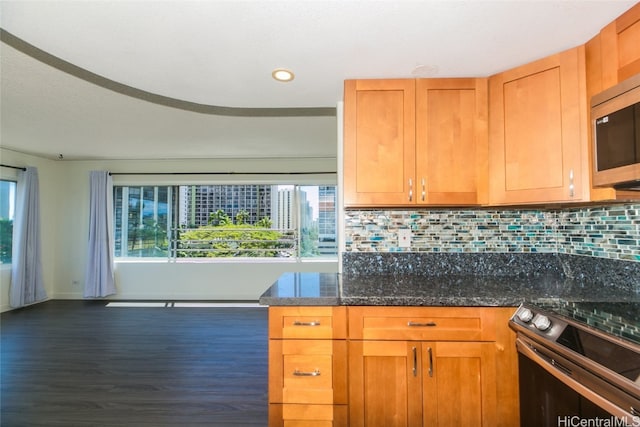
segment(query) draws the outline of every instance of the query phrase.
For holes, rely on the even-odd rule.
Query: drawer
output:
[[[269,307],[269,338],[296,339],[345,339],[347,328],[346,307]]]
[[[496,340],[495,315],[491,308],[481,307],[373,307],[349,307],[349,338],[365,340],[426,340],[449,341],[492,341]]]
[[[269,400],[273,403],[320,404],[347,403],[347,345],[345,340],[269,340]]]
[[[309,405],[287,404],[271,404],[269,408],[270,427],[348,427],[348,409],[346,405]]]

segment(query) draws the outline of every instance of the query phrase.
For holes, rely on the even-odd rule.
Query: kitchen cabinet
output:
[[[589,199],[588,178],[588,156],[585,54],[583,45],[490,77],[489,82],[489,141],[490,205],[582,201]]]
[[[415,204],[415,81],[408,79],[394,80],[345,80],[344,99],[344,200],[345,206],[407,205]]]
[[[483,78],[456,78],[452,79],[417,79],[416,84],[416,182],[417,186],[416,203],[427,205],[478,205],[487,203],[488,182],[488,80]]]
[[[496,426],[495,360],[493,343],[459,342],[370,341],[351,341],[350,348],[351,426],[450,426],[454,425],[475,426]]]
[[[440,79],[350,80],[345,82],[344,107],[344,194],[345,206],[475,205],[486,203],[487,185],[487,79]]]
[[[640,72],[640,3],[638,3],[603,28],[587,45],[596,43],[597,47],[597,66],[593,68],[597,74],[602,86],[598,91],[603,90],[615,85]]]
[[[448,426],[452,425],[506,427],[518,425],[518,375],[514,333],[508,328],[508,320],[514,311],[514,307],[418,307],[352,306],[318,307],[271,306],[269,310],[269,426],[276,426]]]
[[[347,350],[346,333],[347,327],[345,307],[269,307],[269,426],[346,426],[348,414],[347,407]]]
[[[429,307],[349,307],[349,396],[350,426],[449,426],[454,425],[477,426],[509,426],[518,424],[517,373],[515,350],[511,336],[506,332],[508,316],[513,312],[513,308]],[[499,376],[509,378],[508,385],[497,381]]]

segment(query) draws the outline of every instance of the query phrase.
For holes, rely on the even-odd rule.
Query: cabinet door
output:
[[[471,205],[487,203],[488,153],[488,92],[487,79],[460,78],[461,79],[418,79],[416,85],[416,165],[417,203],[431,205]]]
[[[490,135],[489,139],[490,171],[490,204],[550,202],[582,200],[582,181],[588,146],[586,138],[586,98],[584,48],[578,47],[491,77],[490,82]]]
[[[405,205],[415,204],[415,80],[358,80],[345,82],[344,105],[344,202],[346,206]]]
[[[350,427],[369,426],[402,427],[422,425],[422,387],[419,369],[421,353],[419,348],[420,344],[403,341],[350,341],[349,346],[349,394]]]
[[[422,376],[423,380],[424,426],[498,426],[497,416],[495,358],[495,343],[467,342],[436,342],[422,344]]]

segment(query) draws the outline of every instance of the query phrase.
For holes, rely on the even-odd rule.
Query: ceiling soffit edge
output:
[[[78,78],[117,93],[167,107],[204,114],[223,116],[242,117],[336,117],[336,107],[302,107],[280,108],[249,108],[220,106],[190,102],[149,92],[117,82],[75,65],[34,46],[0,27],[0,41],[33,58],[52,67]]]

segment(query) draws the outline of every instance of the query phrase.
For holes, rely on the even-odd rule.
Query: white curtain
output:
[[[10,306],[19,307],[46,299],[47,295],[44,288],[41,255],[38,173],[36,167],[27,167],[26,170],[18,172],[16,203],[13,228],[12,265],[12,273],[10,289]]]
[[[104,297],[116,293],[114,274],[113,255],[114,251],[113,234],[113,187],[111,175],[105,171],[90,171],[90,215],[88,252],[84,291],[84,298]]]

